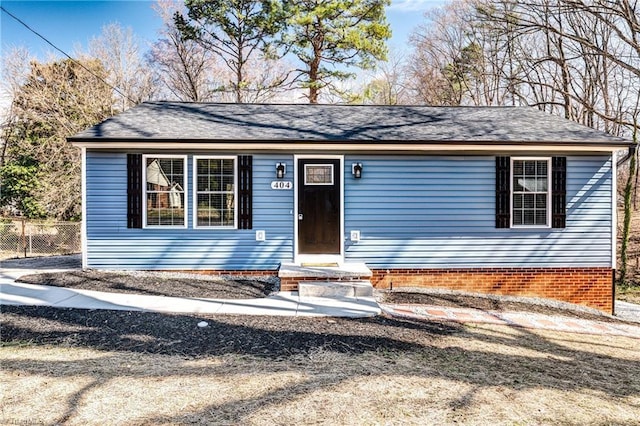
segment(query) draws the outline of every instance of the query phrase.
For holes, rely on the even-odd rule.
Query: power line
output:
[[[119,94],[124,98],[128,100],[133,104],[136,104],[136,102],[123,93],[117,88],[113,86],[101,77],[97,75],[83,64],[75,59],[69,55],[64,51],[56,46],[45,37],[32,28],[27,24],[19,18],[7,10],[0,4],[0,9],[22,25],[30,31],[39,37],[56,50],[61,53],[69,59],[74,63],[80,66],[107,86]]]

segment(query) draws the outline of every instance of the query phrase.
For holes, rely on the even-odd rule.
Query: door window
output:
[[[305,185],[334,185],[334,169],[332,164],[305,164]]]

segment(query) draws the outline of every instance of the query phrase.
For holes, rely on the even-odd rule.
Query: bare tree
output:
[[[175,13],[184,13],[184,3],[176,0],[159,0],[154,6],[154,10],[163,19],[163,26],[160,32],[160,38],[152,45],[148,55],[148,61],[155,71],[157,81],[161,82],[172,97],[181,101],[191,101],[198,102],[215,100],[216,89],[221,89],[223,78],[222,73],[212,53],[193,40],[183,38],[181,33],[175,24],[174,17]]]
[[[478,2],[479,16],[503,36],[508,34],[527,50],[521,48],[516,54],[523,63],[522,69],[527,71],[521,75],[518,84],[524,98],[529,98],[528,104],[552,111],[560,107],[565,117],[618,135],[633,127],[633,102],[640,92],[640,44],[640,28],[638,20],[640,5],[637,1],[623,0],[618,1],[598,0],[587,2],[579,0],[482,0]],[[620,81],[631,83],[624,86],[620,85]]]
[[[1,108],[2,112],[0,128],[0,168],[4,165],[7,154],[8,142],[16,119],[15,106],[15,99],[20,89],[28,76],[32,59],[30,52],[25,47],[14,47],[9,50],[2,57],[2,76],[0,88],[0,95],[2,104]]]
[[[100,60],[103,66],[107,71],[107,80],[110,85],[118,89],[114,94],[118,102],[118,109],[125,110],[139,103],[152,98],[156,87],[150,69],[146,64],[142,55],[139,41],[131,28],[124,29],[116,22],[103,27],[101,36],[91,39],[89,46],[89,56]]]
[[[374,70],[367,74],[361,75],[359,79],[362,83],[354,89],[349,90],[345,89],[340,92],[336,92],[338,102],[345,102],[353,104],[390,105],[408,104],[412,102],[407,85],[407,76],[405,59],[405,55],[397,52],[389,55],[387,61],[379,61]]]
[[[512,104],[516,104],[516,99],[513,95],[512,76],[514,72],[510,46],[505,39],[499,37],[495,30],[476,19],[477,3],[472,0],[456,0],[442,7],[430,10],[425,15],[427,23],[421,26],[412,34],[411,39],[414,49],[408,68],[413,82],[412,90],[416,101],[437,105],[501,105],[510,95]]]
[[[273,37],[279,32],[285,21],[281,2],[268,0],[186,0],[187,13],[177,12],[174,16],[174,21],[183,39],[192,40],[198,43],[205,49],[215,55],[227,68],[225,85],[220,89],[234,94],[235,102],[254,102],[271,98],[287,83],[289,72],[283,69],[272,54]]]

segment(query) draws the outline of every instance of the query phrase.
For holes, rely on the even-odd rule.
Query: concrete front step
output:
[[[371,270],[363,263],[345,263],[338,266],[317,266],[303,265],[288,263],[281,263],[278,273],[279,278],[316,278],[319,280],[337,280],[335,281],[346,280],[367,279],[372,276]]]
[[[366,287],[372,287],[369,280],[372,276],[372,271],[363,263],[341,263],[336,266],[305,264],[301,265],[297,264],[285,263],[281,264],[278,273],[280,280],[280,291],[299,291],[302,296],[307,290],[300,290],[300,286],[306,282],[308,288],[315,287],[317,283],[323,283],[318,286],[323,288],[323,290],[308,290],[310,296],[317,294],[327,294],[327,297],[333,297],[332,293],[337,296],[352,295],[356,293],[355,287],[359,287],[357,291],[358,295],[365,293],[372,294],[372,290],[365,291],[360,289],[364,285],[351,286],[352,291],[339,286],[332,290],[328,290],[334,286],[326,283],[337,283],[341,285],[345,285],[345,283],[366,283]]]
[[[298,292],[300,297],[324,297],[328,298],[335,297],[373,297],[373,288],[371,282],[366,280],[353,280],[351,281],[300,281],[298,287]]]

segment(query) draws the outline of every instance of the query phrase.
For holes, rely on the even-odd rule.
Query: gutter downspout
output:
[[[626,155],[622,158],[617,161],[617,165],[618,167],[622,165],[635,155],[637,146],[635,143],[634,145],[630,146]]]

